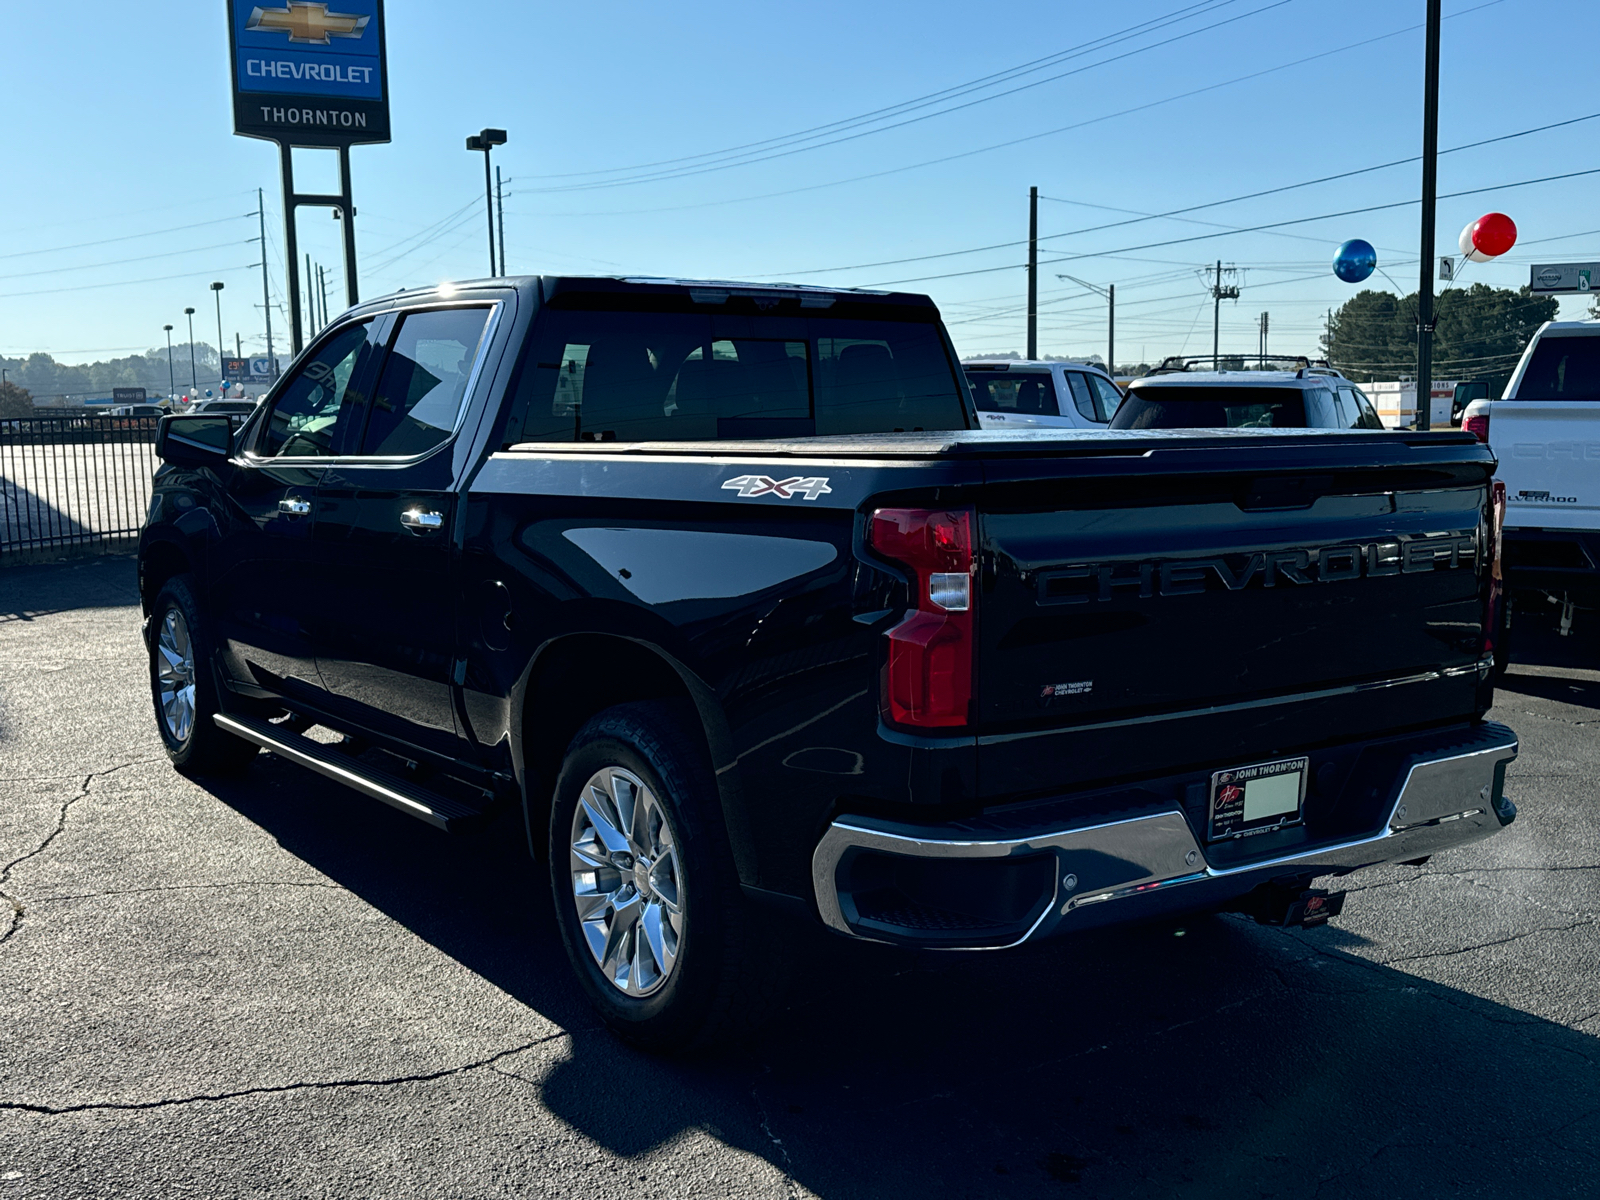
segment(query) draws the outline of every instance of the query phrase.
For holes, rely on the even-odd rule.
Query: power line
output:
[[[1103,257],[1107,254],[1159,248],[1202,241],[1242,233],[1260,232],[1281,227],[1393,209],[1418,204],[1419,200],[1411,199],[1247,227],[1143,244],[1103,253],[1095,252],[1067,255],[1043,261],[1041,265],[1078,261],[1082,259]],[[1441,200],[1600,174],[1600,167],[1502,184],[1441,194],[1436,198]],[[1019,269],[1020,263],[937,275],[871,283],[863,286],[884,287]]]
[[[1054,240],[1143,223],[1147,221],[1174,218],[1191,213],[1345,179],[1419,161],[1420,155],[1399,159],[1227,198],[1152,214],[1140,214],[1126,220],[1041,236],[1040,241]],[[1026,244],[1025,239],[954,251],[853,265],[791,272],[785,275],[797,277],[927,261],[1017,247]],[[1600,119],[1599,112],[1531,128],[1442,150],[1440,154],[1451,154],[1593,120]],[[1131,211],[1040,195],[1041,199],[1126,212]],[[756,278],[776,278],[776,272]]]
[[[956,161],[1076,130],[1098,123],[1140,112],[1296,67],[1331,56],[1366,47],[1423,28],[1419,23],[1233,78],[1115,112],[979,148],[827,182],[725,199],[643,209],[615,210],[588,210],[581,212],[536,214],[543,217],[560,216],[621,216],[683,211],[733,204],[788,197]],[[1485,2],[1449,15],[1445,19],[1454,19],[1506,2],[1502,0],[1485,0]]]
[[[256,268],[259,263],[251,263],[221,268],[213,268],[203,271],[183,273],[159,277],[111,282],[103,282],[60,288],[48,289],[17,293],[0,294],[0,299],[6,299],[126,286],[180,279],[194,278]]]
[[[1010,68],[861,114],[794,132],[723,149],[624,167],[534,175],[532,179],[562,179],[640,171],[715,158],[790,143],[895,115],[1028,74],[1082,53],[1117,36],[1181,19],[1199,9],[1214,9],[1237,0],[1205,0],[1081,45],[1028,61]]]
[[[187,231],[193,229],[244,219],[255,214],[251,213],[194,223],[183,226],[63,246],[11,252],[0,256],[0,260],[62,252],[111,244],[131,240]]]
[[[848,133],[826,140],[816,141],[820,134],[802,138],[815,144],[739,152],[720,152],[727,161],[649,171],[627,178],[528,189],[535,194],[545,194],[606,189],[687,177],[745,166],[852,141],[901,128],[1009,96],[1163,47],[1289,4],[1296,0],[1271,0],[1262,7],[1079,67],[1007,90],[871,129]],[[1133,31],[1126,31],[1097,40],[1066,54],[1071,58],[1102,49],[1153,30],[1134,27]]]
[[[248,244],[256,239],[248,239],[244,241],[233,241],[202,247],[196,247],[116,260],[26,272],[0,277],[0,283],[43,275],[55,275],[67,272],[99,269],[105,267],[149,261],[226,248],[238,245]]]

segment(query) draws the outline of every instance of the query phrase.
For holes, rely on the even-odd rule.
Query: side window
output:
[[[1383,423],[1368,399],[1358,388],[1340,389],[1354,416],[1350,427],[1377,430],[1384,429]]]
[[[1334,390],[1319,387],[1307,389],[1303,394],[1304,410],[1304,425],[1313,428],[1344,428],[1347,423],[1341,416]]]
[[[1102,377],[1093,375],[1088,377],[1092,388],[1095,390],[1102,415],[1100,420],[1110,422],[1122,400],[1122,395],[1115,385]]]
[[[324,342],[285,384],[274,403],[255,449],[262,456],[327,456],[341,453],[352,423],[361,413],[364,399],[358,390],[369,370],[371,354],[371,321],[345,327]]]
[[[1078,372],[1068,371],[1063,373],[1070,388],[1074,405],[1080,415],[1091,422],[1099,422],[1105,420],[1096,410],[1094,395],[1091,391],[1086,376]]]
[[[373,398],[360,450],[361,455],[408,456],[422,453],[446,441],[453,434],[466,394],[466,388],[490,312],[487,306],[431,310],[404,314],[394,335]]]

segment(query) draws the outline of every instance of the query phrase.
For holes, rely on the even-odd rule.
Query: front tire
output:
[[[609,1027],[624,1040],[653,1052],[690,1053],[730,1042],[770,1009],[782,976],[771,938],[758,936],[757,923],[739,886],[721,817],[716,784],[689,711],[664,703],[635,703],[606,710],[587,723],[571,742],[556,785],[549,826],[549,861],[558,923],[571,964],[590,1002]]]
[[[209,631],[195,598],[192,577],[183,574],[165,582],[152,606],[149,639],[150,678],[157,726],[169,758],[177,769],[187,774],[226,773],[241,769],[258,754],[259,747],[218,729],[213,719],[219,710],[216,683],[211,666]]]

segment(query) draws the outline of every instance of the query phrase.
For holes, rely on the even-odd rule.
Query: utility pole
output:
[[[236,358],[243,358],[242,351],[242,335],[236,330]]]
[[[1223,298],[1237,300],[1240,294],[1238,285],[1230,285],[1226,288],[1221,285],[1222,265],[1218,259],[1215,269],[1215,281],[1213,286],[1214,310],[1213,370],[1220,370],[1220,355],[1219,351],[1220,335],[1220,302]]]
[[[1427,0],[1422,168],[1421,257],[1418,312],[1417,430],[1426,431],[1430,429],[1433,356],[1434,302],[1432,275],[1435,247],[1438,101],[1441,28],[1441,0]]]
[[[1029,235],[1027,301],[1026,358],[1031,361],[1037,358],[1037,209],[1038,189],[1030,186],[1029,209]]]
[[[318,270],[319,289],[321,296],[321,309],[322,325],[326,326],[328,322],[327,289],[326,271],[319,265]]]
[[[1263,312],[1259,317],[1260,339],[1260,355],[1263,361],[1267,356],[1269,316],[1268,312]]]
[[[271,307],[264,219],[264,196],[263,189],[258,188],[258,219],[259,223],[263,296],[263,308],[266,325],[266,340],[269,382],[276,378],[276,366],[273,345],[271,319]]]
[[[305,255],[306,275],[305,300],[307,319],[308,336],[315,336],[317,329],[317,312],[315,298],[315,280],[309,251]]]
[[[184,311],[188,319],[189,335],[189,343],[191,359],[191,376],[192,390],[197,393],[198,388],[193,329],[193,316],[196,310],[192,307],[185,307]]]
[[[506,249],[503,216],[503,191],[501,175],[501,168],[497,165],[495,169],[495,186],[499,242],[499,273],[502,278],[506,275]]]

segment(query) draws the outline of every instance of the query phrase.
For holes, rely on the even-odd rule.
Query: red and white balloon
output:
[[[1489,261],[1506,253],[1515,245],[1517,234],[1516,226],[1510,217],[1502,213],[1491,212],[1470,223],[1462,230],[1458,243],[1462,255],[1470,261],[1480,263]]]

